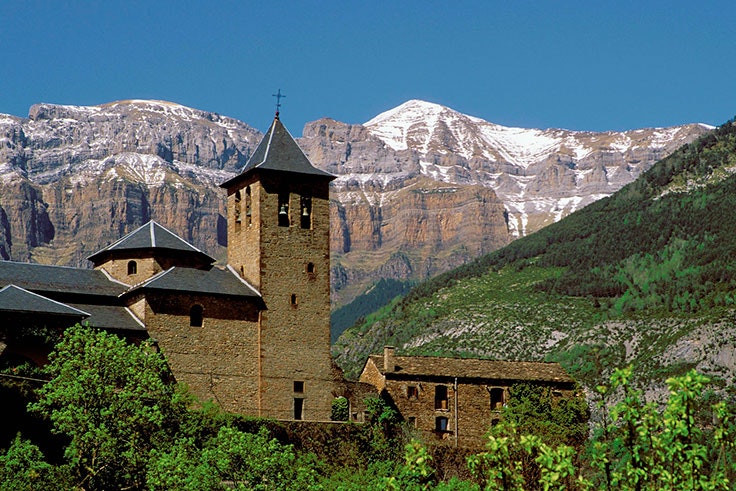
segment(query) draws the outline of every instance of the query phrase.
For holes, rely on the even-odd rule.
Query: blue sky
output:
[[[180,1],[38,1],[6,0],[0,3],[0,113],[26,116],[30,105],[39,102],[90,105],[131,98],[161,99],[238,118],[264,131],[273,116],[276,89],[283,90],[282,119],[296,137],[305,123],[325,116],[349,123],[360,123],[411,98],[432,101],[502,125],[540,128],[557,127],[580,130],[618,130],[696,122],[720,124],[736,115],[736,1],[701,1],[561,1],[367,1],[232,1],[210,2]]]

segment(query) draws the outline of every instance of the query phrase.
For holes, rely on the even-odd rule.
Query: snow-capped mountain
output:
[[[669,152],[708,130],[700,125],[615,133],[598,133],[506,128],[428,102],[410,101],[359,126],[326,119],[308,123],[299,142],[315,165],[338,176],[332,189],[333,298],[336,304],[345,303],[379,278],[423,279],[507,244],[516,235],[525,234],[623,186]],[[65,265],[86,266],[86,257],[151,218],[157,220],[214,257],[225,258],[224,197],[219,185],[240,170],[261,138],[259,131],[235,119],[166,102],[133,100],[88,107],[34,104],[27,119],[0,114],[0,257]]]
[[[449,183],[478,184],[494,189],[508,211],[510,229],[514,235],[525,235],[619,189],[682,144],[711,129],[706,125],[692,124],[667,128],[642,129],[624,132],[586,132],[557,129],[530,129],[506,127],[463,114],[441,105],[415,100],[411,100],[372,119],[364,124],[370,133],[396,151],[412,150],[419,154],[421,173],[433,179]]]

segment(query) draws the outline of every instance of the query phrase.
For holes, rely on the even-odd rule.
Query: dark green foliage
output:
[[[348,421],[349,417],[349,401],[344,397],[339,397],[332,400],[331,417],[331,421]]]
[[[497,251],[419,285],[406,296],[404,303],[410,303],[454,284],[460,279],[483,275],[513,263],[518,270],[532,263],[542,267],[564,267],[564,274],[541,285],[541,290],[573,296],[588,296],[604,299],[616,297],[617,301],[605,303],[613,315],[644,309],[687,312],[736,303],[736,271],[736,177],[731,174],[736,162],[736,124],[729,122],[677,151],[654,166],[639,179],[609,198],[600,200],[558,222]]]
[[[348,304],[337,309],[331,313],[331,343],[334,343],[344,331],[369,314],[388,304],[396,297],[405,295],[415,283],[390,279],[382,279],[369,288],[361,295]]]
[[[552,445],[564,444],[581,449],[587,439],[588,433],[589,408],[581,389],[574,395],[567,397],[561,395],[555,396],[549,387],[526,383],[516,383],[511,387],[509,400],[502,413],[504,419],[513,423],[519,432],[538,436],[547,444]]]
[[[22,439],[18,434],[4,454],[0,454],[0,491],[20,491],[37,490],[37,491],[58,489],[59,482],[55,482],[54,477],[53,467],[45,461],[44,457],[39,448],[27,440]]]

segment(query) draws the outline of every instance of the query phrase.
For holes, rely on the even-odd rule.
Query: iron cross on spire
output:
[[[281,99],[286,97],[286,96],[282,94],[280,88],[279,88],[276,94],[272,94],[273,97],[276,97],[277,101],[276,106],[276,118],[280,117],[279,116],[280,108],[281,104],[280,101]]]

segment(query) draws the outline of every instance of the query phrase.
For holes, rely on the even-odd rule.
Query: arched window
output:
[[[245,209],[246,223],[249,227],[251,224],[251,214],[252,216],[251,207],[251,186],[247,186],[245,192]]]
[[[240,224],[241,220],[241,195],[240,190],[236,190],[234,199],[235,203],[235,211],[234,209],[235,215],[235,222]]]
[[[191,307],[190,312],[190,327],[203,327],[203,309],[202,305],[196,304]]]
[[[285,193],[279,193],[278,200],[278,225],[284,227],[289,227],[290,223],[289,216],[289,193],[287,192]]]
[[[310,196],[301,196],[300,203],[300,224],[302,229],[311,229],[312,223],[311,224],[312,216],[312,205]]]
[[[132,260],[128,262],[127,267],[127,274],[129,275],[133,275],[137,274],[137,262],[133,260]]]

